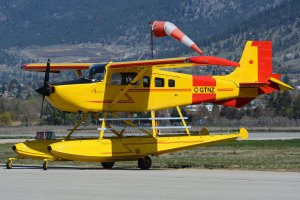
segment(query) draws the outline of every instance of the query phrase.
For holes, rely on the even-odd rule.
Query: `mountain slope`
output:
[[[210,41],[209,45],[206,46],[207,50],[216,54],[225,56],[229,56],[233,59],[238,60],[243,49],[244,45],[247,40],[273,40],[273,54],[275,62],[275,66],[283,65],[284,66],[290,66],[289,73],[294,72],[300,73],[300,65],[299,67],[300,55],[300,2],[297,0],[293,0],[268,9],[248,19],[220,34],[214,36]],[[282,73],[287,73],[286,68],[283,67],[280,71]]]
[[[166,0],[162,1],[156,0],[149,1],[145,0],[113,0],[107,1],[91,0],[87,1],[75,0],[70,1],[62,0],[48,0],[44,1],[36,0],[0,0],[0,31],[1,37],[0,48],[8,48],[14,46],[23,47],[35,45],[44,46],[58,44],[99,43],[114,43],[130,45],[144,43],[149,34],[150,29],[147,23],[154,20],[169,20],[173,22],[184,30],[192,37],[200,41],[206,40],[216,33],[222,31],[263,11],[278,5],[286,0],[255,0],[251,1],[245,0],[236,1],[218,0],[206,1],[198,0],[180,1]]]

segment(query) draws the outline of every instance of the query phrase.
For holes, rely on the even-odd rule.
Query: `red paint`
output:
[[[156,37],[163,37],[167,35],[165,32],[164,28],[165,24],[165,21],[154,21],[152,25],[152,29],[153,33]]]
[[[193,86],[197,86],[201,87],[202,86],[208,86],[215,87],[216,85],[216,80],[211,76],[193,76]],[[199,104],[199,103],[215,101],[216,99],[216,95],[215,93],[211,94],[195,93],[196,94],[192,94],[192,104]]]
[[[215,93],[213,94],[193,94],[192,97],[192,104],[198,104],[206,102],[211,102],[216,100],[216,95]]]
[[[182,39],[185,35],[182,31],[177,28],[175,29],[171,32],[171,37],[172,37],[178,40],[179,41],[183,40]]]
[[[62,70],[85,70],[89,69],[89,66],[87,65],[77,66],[79,65],[73,66],[65,66],[57,65],[53,65],[50,67],[50,71],[52,72],[56,72]],[[24,66],[23,64],[21,68],[24,70],[35,71],[45,71],[46,67],[46,65],[42,65],[42,63],[40,66],[34,65],[36,66],[30,66],[30,64],[25,64]]]
[[[249,64],[253,64],[253,60],[251,60],[250,59]]]
[[[182,88],[184,89],[129,89],[128,92],[148,92],[150,91],[153,92],[151,91],[156,92],[161,92],[159,91],[164,92],[191,92],[191,89],[186,89]]]
[[[267,94],[271,93],[275,91],[279,91],[280,89],[280,88],[279,84],[274,82],[270,81],[268,85],[267,86],[259,87],[258,94]]]
[[[268,77],[272,76],[272,41],[253,41],[252,44],[252,46],[257,46],[258,48],[258,81],[261,82],[266,82],[268,81]]]
[[[272,74],[271,77],[272,77],[279,80],[281,79],[281,74]]]
[[[191,57],[189,58],[189,62],[194,63],[208,65],[214,65],[225,66],[240,67],[240,64],[236,62],[228,60],[223,58],[212,56],[194,56],[196,57]]]
[[[218,91],[233,91],[233,88],[220,88],[218,89],[216,90]]]
[[[186,58],[177,58],[179,59],[165,60],[153,60],[137,62],[133,62],[119,63],[113,63],[109,66],[112,68],[132,67],[139,66],[150,66],[154,65],[171,64],[184,63],[186,60]]]
[[[102,104],[107,103],[112,103],[112,100],[105,100],[103,101],[87,101],[85,102],[94,103],[104,103]]]
[[[216,80],[211,76],[197,76],[193,75],[193,86],[216,86]]]
[[[240,65],[239,63],[222,58],[218,57],[210,56],[197,56],[193,57],[184,58],[172,59],[163,59],[159,60],[139,61],[132,62],[118,63],[113,63],[109,66],[112,68],[132,67],[143,66],[163,65],[164,64],[178,64],[187,62],[192,63],[194,63],[206,65],[215,65],[226,66],[239,67]]]
[[[219,104],[225,105],[226,106],[237,107],[239,108],[250,102],[250,101],[254,99],[255,98],[239,98],[237,99],[227,100],[214,102],[214,103]]]
[[[201,49],[194,43],[191,47],[193,49],[200,54],[202,54],[203,53]]]

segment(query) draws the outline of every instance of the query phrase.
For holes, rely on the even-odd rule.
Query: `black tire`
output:
[[[143,158],[138,159],[138,165],[140,169],[149,169],[151,167],[152,163],[152,161],[150,157],[148,156],[146,156]]]
[[[43,169],[46,170],[48,169],[48,162],[44,161],[43,164]]]
[[[8,160],[6,163],[6,168],[8,169],[12,169],[12,161]]]
[[[105,169],[110,169],[114,166],[115,162],[101,162],[102,167]]]

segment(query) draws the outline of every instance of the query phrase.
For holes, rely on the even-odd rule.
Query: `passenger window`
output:
[[[168,82],[168,87],[175,87],[175,80],[171,79],[169,79]]]
[[[155,87],[164,87],[164,79],[162,78],[157,78],[156,76],[155,81]]]
[[[150,87],[150,77],[148,76],[144,76],[143,79],[143,87]]]
[[[114,85],[121,85],[121,82],[122,78],[120,73],[113,73],[112,76],[111,84]]]
[[[132,80],[136,77],[137,73],[133,72],[126,72],[124,73],[113,73],[111,79],[111,84],[114,85],[126,85],[130,84]],[[137,85],[138,84],[138,80],[137,82],[133,85]]]

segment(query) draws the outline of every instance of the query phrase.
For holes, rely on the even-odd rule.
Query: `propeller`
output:
[[[49,96],[51,92],[51,89],[49,84],[50,68],[50,59],[48,59],[46,68],[45,72],[44,83],[43,87],[37,89],[36,92],[43,95],[42,104],[42,106],[40,114],[40,118],[42,118],[43,108],[45,96]]]

